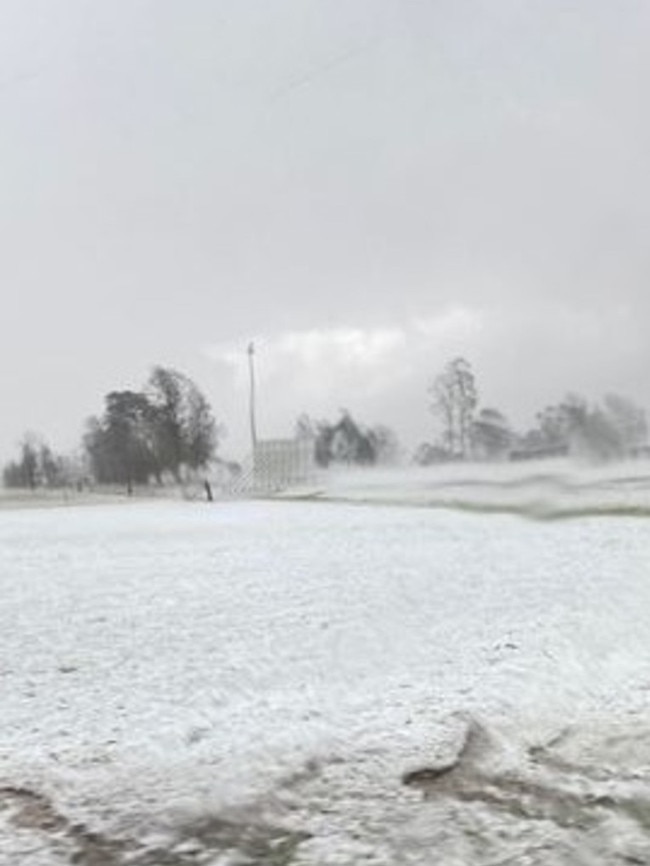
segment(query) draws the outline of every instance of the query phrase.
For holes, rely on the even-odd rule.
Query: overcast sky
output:
[[[448,357],[461,352],[474,364],[483,398],[523,425],[538,407],[572,389],[594,397],[615,388],[650,406],[650,166],[649,77],[650,5],[644,0],[308,0],[5,0],[0,6],[0,287],[0,457],[9,457],[23,429],[36,429],[62,449],[75,445],[87,416],[101,411],[102,397],[110,389],[140,386],[154,362],[177,367],[195,379],[230,432],[224,451],[239,453],[246,428],[245,347],[252,337],[258,348],[261,435],[289,435],[300,411],[332,417],[344,406],[362,421],[391,423],[408,443],[431,436],[426,384]]]

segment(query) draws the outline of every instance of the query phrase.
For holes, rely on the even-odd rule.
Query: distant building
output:
[[[274,439],[272,440],[258,440],[254,451],[251,481],[254,487],[264,490],[279,490],[309,482],[313,476],[315,467],[313,442],[309,440],[291,439]]]

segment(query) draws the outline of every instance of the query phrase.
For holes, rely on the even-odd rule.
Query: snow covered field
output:
[[[638,517],[602,516],[551,522],[527,521],[516,515],[336,502],[237,502],[207,504],[162,502],[3,511],[0,516],[0,863],[46,866],[75,862],[83,866],[224,864],[553,864],[650,863],[650,523]],[[360,500],[358,482],[346,497]]]

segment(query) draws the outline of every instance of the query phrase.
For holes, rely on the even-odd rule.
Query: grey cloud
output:
[[[0,106],[3,113],[0,283],[6,296],[3,312],[0,451],[4,453],[26,425],[72,442],[84,414],[110,386],[141,379],[151,362],[182,364],[229,414],[238,412],[237,384],[225,367],[206,362],[201,346],[242,342],[255,333],[274,345],[288,333],[411,332],[415,322],[436,320],[455,307],[480,312],[490,326],[462,346],[483,368],[486,388],[522,417],[547,395],[566,386],[596,391],[607,381],[646,400],[645,370],[650,359],[642,323],[648,318],[649,126],[646,104],[648,7],[644,2],[566,2],[362,0],[335,6],[322,0],[265,2],[134,0],[92,5],[78,0],[9,0],[0,12]],[[445,341],[413,365],[403,352],[400,388],[362,388],[369,413],[397,418],[417,437],[428,422],[421,405],[423,368],[437,364]],[[361,390],[363,366],[321,389],[296,386],[295,397],[325,409],[353,383]],[[281,427],[289,413],[288,396],[269,412]]]

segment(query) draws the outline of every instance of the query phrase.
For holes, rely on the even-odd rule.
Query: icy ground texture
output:
[[[647,521],[617,517],[539,523],[502,515],[480,516],[449,511],[324,503],[240,503],[209,506],[165,503],[3,512],[0,520],[0,863],[51,866],[76,862],[85,866],[186,866],[190,864],[440,864],[445,865],[650,863],[650,548]]]

